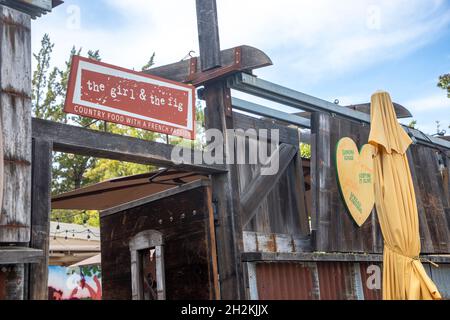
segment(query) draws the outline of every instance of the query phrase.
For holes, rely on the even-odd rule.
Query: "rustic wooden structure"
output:
[[[12,265],[5,274],[0,273],[0,293],[7,292],[1,297],[44,299],[46,295],[48,232],[50,207],[51,152],[58,151],[160,166],[200,174],[206,177],[198,182],[185,183],[166,191],[103,211],[101,215],[102,253],[104,297],[108,299],[128,299],[142,297],[138,280],[140,258],[138,253],[143,248],[154,248],[161,262],[156,266],[158,281],[157,294],[158,298],[253,299],[261,298],[348,299],[368,299],[380,297],[379,287],[368,288],[365,284],[381,262],[382,241],[375,211],[361,229],[351,220],[339,196],[333,158],[336,142],[347,135],[360,145],[367,142],[370,118],[365,107],[355,108],[343,107],[252,76],[253,69],[270,65],[271,61],[261,50],[244,46],[221,51],[215,0],[197,0],[200,57],[146,71],[168,79],[204,86],[202,97],[206,102],[206,128],[220,129],[225,135],[224,145],[236,138],[225,129],[256,129],[245,138],[249,149],[250,140],[258,137],[258,129],[279,130],[280,171],[272,176],[261,176],[262,165],[248,164],[231,165],[175,164],[171,158],[172,146],[35,119],[30,120],[29,89],[14,83],[13,71],[2,59],[20,45],[29,46],[14,42],[1,60],[2,122],[5,139],[5,174],[10,176],[8,181],[22,181],[18,184],[5,183],[5,198],[2,212],[12,212],[18,219],[0,217],[0,228],[13,228],[14,232],[0,233],[1,243],[15,243],[16,247],[0,250],[0,264]],[[439,270],[426,267],[446,297],[450,293],[445,280],[449,278],[450,248],[449,141],[427,136],[416,130],[407,129],[416,142],[408,152],[418,200],[423,251],[429,259],[443,264]],[[311,113],[310,119],[232,97],[231,88]],[[300,159],[299,142],[309,142],[312,148],[312,160]],[[8,20],[2,19],[0,38],[2,44],[9,29]],[[29,61],[21,61],[24,72],[20,74],[29,77]],[[24,279],[27,272],[29,286],[17,285],[17,279]],[[14,11],[14,27],[24,16]],[[300,134],[299,128],[311,130],[308,139]],[[29,188],[13,194],[6,189]],[[33,138],[33,148],[22,141]],[[27,269],[24,263],[41,262]],[[247,116],[232,109],[264,117]],[[39,261],[38,256],[41,251],[47,254]],[[22,31],[28,35],[29,29],[25,26]],[[180,281],[187,281],[185,286],[179,286]]]
[[[192,182],[164,193],[163,197],[157,194],[113,208],[101,212],[102,267],[103,295],[105,299],[142,299],[142,274],[139,256],[141,250],[155,248],[156,263],[161,262],[161,270],[156,270],[158,289],[158,299],[164,298],[171,299],[217,299],[219,295],[216,248],[211,196],[210,183],[207,179]],[[154,242],[148,232],[155,232],[160,237]]]
[[[30,212],[31,204],[31,162],[32,158],[31,143],[31,52],[30,19],[28,15],[0,4],[0,93],[1,123],[3,143],[3,170],[0,176],[5,183],[2,183],[3,200],[0,206],[0,264],[11,264],[4,268],[5,271],[0,271],[0,298],[11,298],[15,299],[23,297],[25,278],[25,264],[34,260],[41,252],[26,248],[31,238],[31,216]],[[14,248],[5,249],[1,247],[10,244],[14,244]]]
[[[63,3],[58,0],[44,0],[18,1],[6,0],[0,3],[0,110],[2,162],[1,169],[2,200],[0,204],[0,263],[2,267],[0,273],[0,299],[22,299],[30,294],[33,299],[36,286],[39,291],[47,290],[46,281],[35,281],[46,275],[47,259],[43,253],[48,247],[48,215],[50,208],[50,193],[44,191],[50,188],[51,152],[46,144],[32,146],[31,117],[31,19],[51,11],[53,7]],[[37,157],[43,166],[32,172],[32,159]],[[32,208],[38,208],[46,214],[32,214]],[[28,281],[28,275],[33,279]]]

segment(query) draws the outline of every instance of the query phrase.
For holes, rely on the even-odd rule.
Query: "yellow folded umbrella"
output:
[[[421,248],[420,243],[418,216],[415,193],[406,152],[412,141],[398,122],[395,113],[391,99],[387,92],[377,92],[371,98],[371,129],[369,139],[369,143],[375,147],[374,155],[375,187],[375,203],[384,241],[383,274],[383,300],[400,300],[442,299],[438,289],[426,273],[419,257]]]

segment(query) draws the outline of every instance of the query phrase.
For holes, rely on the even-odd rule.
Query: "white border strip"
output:
[[[72,103],[79,105],[93,108],[108,112],[110,112],[156,123],[191,131],[193,130],[193,121],[192,90],[175,84],[164,82],[159,80],[141,76],[132,73],[128,73],[120,70],[110,68],[80,60],[78,65],[77,76],[75,83],[75,88]],[[157,119],[152,118],[126,111],[105,106],[82,100],[81,97],[81,74],[82,70],[87,70],[118,77],[124,78],[130,80],[147,83],[187,92],[188,94],[188,117],[187,126],[185,126]]]

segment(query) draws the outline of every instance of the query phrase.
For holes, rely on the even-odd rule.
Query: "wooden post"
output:
[[[335,177],[333,173],[330,169],[332,159],[330,147],[330,115],[319,112],[314,112],[311,119],[312,125],[312,133],[314,136],[314,143],[312,146],[311,174],[312,188],[312,216],[313,223],[312,228],[315,232],[315,242],[313,245],[316,251],[327,252],[330,248],[329,232],[331,227],[330,223],[331,207],[331,194],[327,187]]]
[[[220,53],[220,41],[218,27],[217,8],[215,0],[197,0],[197,5],[196,7],[197,11],[198,33],[200,49],[200,55],[202,71],[210,70],[210,69],[221,66]]]
[[[243,273],[240,253],[243,247],[242,236],[242,230],[239,212],[239,190],[237,178],[237,170],[235,165],[226,165],[228,172],[224,174],[217,174],[212,176],[212,185],[213,201],[215,206],[218,223],[216,233],[221,299],[244,299],[245,291],[243,283]],[[216,0],[196,0],[201,66],[202,72],[220,66],[220,45],[216,4]],[[233,121],[231,112],[227,113],[225,109],[226,101],[229,97],[229,90],[224,79],[205,85],[206,114],[205,112],[206,129],[217,129],[224,133],[224,150],[226,150],[227,141],[235,138],[226,134],[226,128],[233,128]]]
[[[0,251],[2,245],[16,245],[30,242],[31,164],[31,49],[30,16],[0,4],[0,119],[3,132],[3,145],[4,169],[2,176],[4,180],[3,200],[0,206]],[[6,299],[24,299],[24,267],[23,263],[8,266],[11,271],[4,273],[5,277],[0,276],[0,287],[7,287],[6,291],[1,298]]]
[[[0,106],[4,146],[4,193],[2,209],[0,213],[0,243],[27,243],[30,238],[30,209],[31,187],[31,47],[30,16],[4,6],[0,6]]]
[[[47,141],[39,140],[33,140],[32,192],[31,235],[30,247],[37,249],[42,249],[44,254],[44,258],[40,263],[36,264],[30,265],[29,276],[29,298],[32,300],[47,300],[48,296],[48,273],[49,251],[50,223],[51,201],[51,186],[52,154],[52,143]]]

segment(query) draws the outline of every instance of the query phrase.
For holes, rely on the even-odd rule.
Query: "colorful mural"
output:
[[[49,266],[48,297],[49,300],[101,300],[102,296],[101,275],[101,271],[99,266],[92,266],[74,267],[70,268],[57,266]]]

